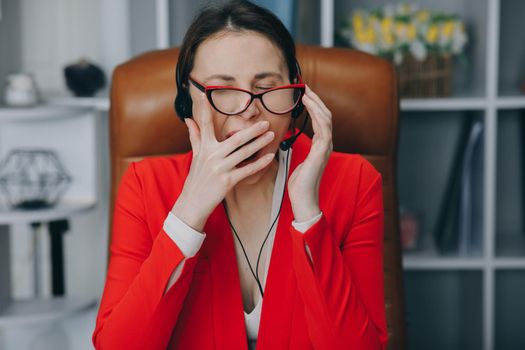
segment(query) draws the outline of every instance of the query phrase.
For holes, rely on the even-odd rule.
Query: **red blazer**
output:
[[[248,349],[240,284],[232,234],[222,205],[218,205],[208,219],[204,229],[207,235],[199,252],[187,260],[176,283],[164,294],[165,288],[172,273],[184,256],[178,247],[163,229],[163,222],[180,194],[191,164],[192,151],[184,154],[150,158],[130,164],[121,181],[115,204],[109,270],[92,340],[96,349]],[[385,349],[388,338],[386,325],[383,280],[383,246],[384,216],[381,174],[361,155],[332,152],[320,184],[319,204],[324,216],[303,234],[291,225],[293,214],[287,191],[285,196],[277,226],[266,284],[257,345],[257,350],[300,349],[332,350],[337,349]],[[302,133],[293,146],[289,175],[307,157],[312,140]],[[311,261],[305,250],[306,242],[313,256]]]

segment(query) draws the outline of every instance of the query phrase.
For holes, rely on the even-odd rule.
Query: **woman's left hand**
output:
[[[319,190],[320,182],[330,155],[333,149],[332,136],[332,116],[330,111],[316,94],[306,84],[306,89],[302,101],[312,119],[312,123],[314,134],[312,140],[311,148],[305,160],[295,168],[294,172],[290,176],[288,183],[288,191],[294,215],[294,219],[299,222],[308,220],[320,213],[319,204]]]

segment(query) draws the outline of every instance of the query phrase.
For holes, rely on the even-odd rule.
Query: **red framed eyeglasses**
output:
[[[214,109],[223,114],[228,115],[236,115],[242,113],[250,106],[254,99],[259,99],[264,107],[271,113],[279,115],[289,113],[297,106],[305,92],[305,87],[299,75],[298,78],[299,83],[269,88],[259,93],[253,93],[247,90],[230,86],[218,86],[220,85],[206,86],[189,76],[189,80],[196,88],[206,94],[208,100]]]

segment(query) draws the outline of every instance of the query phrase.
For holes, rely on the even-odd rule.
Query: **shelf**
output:
[[[499,109],[524,109],[525,107],[525,95],[516,95],[512,96],[498,97],[496,101],[496,107]]]
[[[93,108],[99,111],[109,112],[110,102],[108,97],[85,97],[63,96],[54,96],[46,98],[46,102],[51,105],[58,106],[72,107],[83,108]]]
[[[54,220],[66,218],[74,214],[84,212],[92,209],[96,206],[96,201],[84,200],[86,201],[78,201],[68,200],[59,202],[55,207],[37,210],[20,210],[22,209],[12,210],[5,205],[0,205],[0,224],[28,223],[35,222],[48,222]]]
[[[437,257],[413,256],[406,254],[403,257],[403,269],[408,271],[419,270],[482,270],[485,264],[483,258],[471,257]]]
[[[525,343],[525,333],[523,330],[523,316],[525,313],[525,304],[523,300],[525,293],[525,271],[497,271],[495,277],[495,320],[495,340],[494,349],[517,350],[522,350]]]
[[[461,256],[457,254],[452,254],[444,255],[439,253],[436,248],[431,236],[428,234],[423,237],[424,239],[421,243],[421,249],[413,250],[403,250],[403,268],[405,271],[428,270],[481,270],[485,267],[485,262],[481,256],[471,255],[467,255]]]
[[[406,313],[408,340],[407,349],[424,349],[428,350],[439,349],[455,350],[474,349],[482,349],[482,271],[436,271],[431,274],[424,271],[411,271],[404,273]]]
[[[480,97],[446,97],[442,98],[404,98],[400,100],[400,111],[457,111],[480,110],[484,110],[487,105],[487,99]]]
[[[97,300],[93,298],[56,297],[58,298],[24,300],[10,301],[5,305],[0,306],[0,328],[14,327],[31,325],[39,323],[46,323],[55,321],[80,313],[96,306]]]
[[[525,257],[521,258],[508,258],[496,257],[493,262],[493,266],[497,269],[504,270],[517,269],[521,269],[525,270]]]
[[[82,107],[60,106],[54,106],[46,104],[43,104],[32,107],[23,107],[17,108],[2,106],[0,106],[0,122],[15,122],[38,121],[78,117],[90,112],[89,108]]]

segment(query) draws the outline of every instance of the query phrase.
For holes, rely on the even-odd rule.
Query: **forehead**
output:
[[[196,52],[193,71],[203,77],[215,74],[221,74],[230,75],[238,79],[251,79],[256,73],[269,71],[282,73],[284,80],[289,72],[280,49],[264,35],[255,32],[245,31],[239,32],[225,32],[204,41],[198,48]]]

